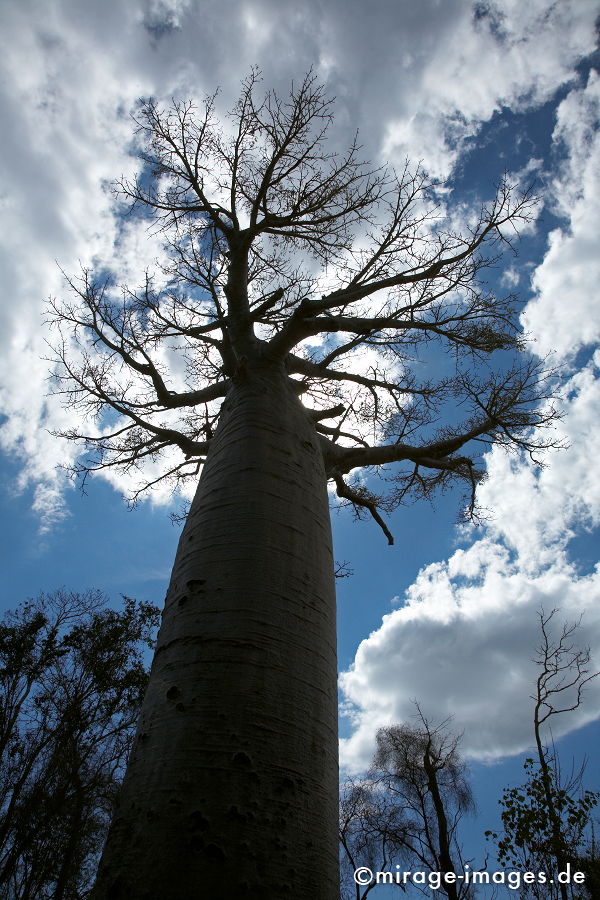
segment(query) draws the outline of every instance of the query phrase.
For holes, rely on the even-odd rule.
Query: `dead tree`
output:
[[[498,858],[503,865],[543,873],[545,879],[523,887],[523,896],[537,900],[576,900],[593,895],[594,868],[596,859],[593,841],[586,847],[590,834],[592,812],[598,801],[599,793],[582,788],[585,764],[577,771],[573,765],[570,776],[564,778],[556,748],[548,746],[546,729],[552,717],[580,708],[585,686],[600,673],[591,671],[591,656],[589,648],[578,647],[575,638],[580,622],[564,623],[558,636],[553,635],[553,620],[558,610],[554,609],[549,613],[539,610],[541,640],[534,661],[538,668],[533,699],[533,724],[536,753],[525,760],[524,767],[527,777],[525,784],[505,789],[501,801],[503,834],[487,830],[486,835],[494,840],[498,847]],[[564,880],[570,866],[571,874],[581,870],[590,876],[587,884]]]
[[[534,697],[534,735],[545,809],[551,828],[550,854],[554,861],[558,872],[565,871],[567,862],[573,864],[572,844],[563,820],[564,805],[561,796],[564,786],[559,783],[557,760],[553,760],[547,749],[542,730],[552,717],[580,708],[585,686],[600,674],[590,669],[591,656],[590,649],[576,646],[573,637],[581,622],[563,624],[558,640],[551,636],[551,623],[558,610],[554,609],[549,613],[539,612],[541,641],[534,661],[539,669]],[[570,900],[572,889],[564,883],[559,883],[560,900]],[[574,791],[572,785],[565,792],[569,797]],[[597,795],[588,797],[595,804]],[[590,807],[585,804],[584,813],[588,812]],[[579,788],[580,778],[574,787]]]

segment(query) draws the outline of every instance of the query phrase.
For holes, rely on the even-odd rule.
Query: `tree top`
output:
[[[57,331],[55,389],[81,410],[90,427],[63,435],[85,443],[89,455],[75,467],[80,474],[114,466],[142,473],[132,499],[161,479],[196,478],[217,426],[223,398],[252,373],[277,371],[289,379],[318,432],[328,475],[343,502],[370,512],[393,542],[378,509],[388,510],[409,496],[427,495],[456,477],[467,485],[469,514],[474,514],[474,490],[482,475],[478,456],[495,442],[533,454],[553,444],[536,431],[556,418],[549,396],[549,375],[528,355],[518,326],[516,297],[495,295],[484,279],[534,212],[535,198],[503,179],[491,200],[458,229],[442,207],[440,190],[419,167],[373,167],[363,160],[357,139],[341,154],[329,148],[326,134],[333,117],[333,101],[311,72],[284,97],[260,89],[260,74],[254,70],[243,83],[239,100],[224,121],[217,121],[215,94],[200,107],[176,100],[165,110],[153,100],[141,101],[135,119],[141,168],[137,179],[115,183],[117,197],[162,234],[165,254],[141,285],[120,285],[116,273],[84,271],[68,278],[70,300],[49,302]],[[353,470],[368,466],[376,470],[397,462],[385,500],[351,478]]]

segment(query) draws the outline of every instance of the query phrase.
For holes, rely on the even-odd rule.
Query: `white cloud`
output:
[[[531,687],[536,671],[531,660],[540,637],[535,610],[560,608],[560,617],[573,622],[584,614],[582,640],[596,650],[596,665],[600,665],[600,569],[581,575],[569,561],[569,541],[573,536],[600,524],[600,477],[590,460],[590,450],[600,438],[599,351],[589,364],[569,379],[560,402],[564,416],[558,432],[569,445],[568,451],[552,454],[541,472],[525,462],[496,451],[487,456],[489,478],[479,493],[481,504],[494,514],[482,537],[444,561],[426,567],[406,593],[404,606],[385,616],[381,627],[359,646],[353,667],[340,678],[347,708],[353,705],[354,734],[342,743],[342,764],[356,770],[369,763],[377,726],[410,718],[414,713],[413,700],[420,700],[434,722],[454,714],[456,728],[464,731],[464,750],[473,756],[486,759],[517,752],[531,744]],[[564,362],[583,346],[598,341],[598,264],[597,260],[598,208],[598,137],[595,133],[598,78],[593,73],[586,87],[572,90],[559,107],[555,137],[567,154],[553,190],[563,212],[570,211],[568,228],[551,233],[548,252],[534,275],[535,299],[528,305],[523,318],[541,353],[555,350]],[[600,685],[594,683],[581,710],[554,720],[556,736],[597,717]]]
[[[464,750],[473,757],[490,758],[517,752],[532,744],[530,688],[537,670],[531,661],[540,638],[535,610],[560,608],[559,620],[575,621],[584,614],[581,640],[593,648],[596,667],[600,667],[600,570],[580,573],[569,557],[570,539],[600,525],[600,476],[593,464],[592,451],[600,438],[600,353],[598,349],[588,363],[569,378],[558,401],[564,416],[556,431],[570,449],[548,455],[546,468],[536,470],[530,462],[493,450],[487,457],[488,479],[480,491],[480,503],[494,512],[492,520],[447,560],[426,566],[407,590],[402,607],[384,617],[381,627],[360,644],[353,666],[340,677],[346,705],[353,706],[354,733],[342,743],[342,762],[351,769],[359,769],[369,762],[377,726],[410,718],[413,700],[418,699],[433,722],[454,714],[456,728],[464,731]],[[532,278],[536,294],[522,316],[541,353],[556,350],[555,359],[567,364],[577,350],[598,341],[598,265],[597,261],[598,207],[598,138],[593,129],[598,97],[598,77],[593,73],[586,87],[574,88],[559,106],[555,139],[567,154],[552,188],[563,211],[571,213],[566,227],[550,234],[548,251]],[[580,710],[554,720],[555,737],[598,716],[600,685],[594,681]]]
[[[49,438],[45,430],[73,422],[73,415],[46,398],[42,301],[51,293],[61,295],[64,290],[54,261],[75,273],[79,260],[118,260],[127,274],[135,276],[158,252],[134,226],[127,228],[120,246],[114,246],[118,230],[105,184],[122,173],[131,173],[136,163],[127,153],[131,135],[130,111],[139,96],[199,96],[221,84],[220,106],[227,108],[237,93],[240,80],[257,61],[264,67],[265,83],[286,90],[291,77],[297,78],[312,65],[327,76],[329,87],[338,97],[334,139],[342,144],[359,126],[367,157],[385,148],[396,155],[424,156],[433,172],[448,172],[466,135],[471,134],[503,104],[538,103],[574,75],[574,64],[593,48],[594,3],[570,0],[558,5],[541,0],[524,5],[505,0],[486,4],[487,15],[474,17],[471,6],[459,0],[413,4],[381,3],[377,15],[357,0],[322,5],[312,0],[293,9],[271,0],[197,2],[193,0],[134,0],[126,5],[113,0],[83,5],[75,0],[23,0],[2,10],[0,115],[5,123],[0,170],[0,211],[3,217],[1,338],[0,401],[7,422],[2,426],[1,447],[24,460],[26,480],[52,485],[49,516],[57,515],[61,481],[54,466],[71,458],[75,450]],[[569,117],[565,108],[561,129],[570,131]]]
[[[582,641],[600,645],[600,615],[597,602],[600,591],[600,571],[580,578],[567,569],[552,566],[536,577],[526,578],[495,545],[474,546],[479,559],[453,557],[447,564],[435,564],[424,569],[408,593],[406,605],[384,618],[381,628],[360,645],[353,668],[342,675],[341,684],[347,700],[358,705],[353,736],[342,741],[341,765],[357,771],[369,764],[377,726],[408,720],[414,713],[413,700],[419,700],[426,715],[434,722],[453,715],[455,730],[464,730],[463,749],[468,756],[486,759],[521,751],[532,744],[532,705],[530,696],[537,669],[531,660],[541,639],[536,610],[560,608],[556,621],[575,621],[585,612]],[[596,717],[600,688],[592,682],[581,710],[555,719],[555,737]],[[466,577],[460,569],[464,562],[472,574]]]
[[[383,617],[382,626],[360,644],[353,666],[341,676],[341,686],[347,702],[354,704],[355,733],[342,743],[342,763],[357,770],[369,762],[377,726],[408,719],[414,712],[413,700],[420,701],[431,720],[440,721],[453,714],[457,731],[464,730],[463,750],[474,757],[487,758],[520,751],[531,744],[531,687],[536,672],[531,660],[540,638],[535,610],[560,608],[560,620],[575,621],[584,613],[583,642],[596,649],[596,663],[600,666],[600,569],[581,575],[569,561],[568,541],[580,529],[600,521],[600,479],[591,470],[585,448],[600,438],[597,415],[600,399],[599,371],[591,364],[570,382],[570,402],[560,431],[573,442],[571,451],[556,454],[541,472],[494,450],[488,458],[489,479],[481,490],[481,504],[492,509],[494,518],[483,530],[483,535],[445,560],[425,567],[407,591],[400,608]],[[555,720],[556,736],[597,716],[600,685],[592,685],[587,701],[579,712]]]
[[[600,255],[598,251],[598,235],[600,231],[600,134],[597,129],[600,118],[600,76],[592,70],[587,85],[581,89],[571,91],[558,107],[554,137],[558,147],[566,152],[566,157],[557,176],[551,186],[551,197],[559,213],[568,217],[569,225],[553,230],[549,239],[549,249],[542,264],[535,272],[532,284],[538,298],[529,304],[523,318],[524,328],[535,336],[536,350],[541,355],[555,352],[562,357],[571,356],[583,346],[598,341],[600,337],[600,317],[598,313],[598,286],[600,282]]]
[[[521,279],[521,274],[516,267],[510,265],[504,272],[501,278],[501,283],[502,285],[511,289],[517,287]]]
[[[412,86],[402,115],[388,124],[384,148],[385,156],[422,158],[432,175],[442,178],[447,177],[466,139],[476,134],[481,125],[506,106],[514,111],[524,110],[548,100],[560,85],[574,78],[573,64],[576,59],[593,51],[593,28],[597,10],[596,3],[569,0],[560,4],[522,3],[511,0],[491,0],[485,4],[462,5],[442,29],[438,26],[433,35],[435,42],[418,70],[418,83]]]

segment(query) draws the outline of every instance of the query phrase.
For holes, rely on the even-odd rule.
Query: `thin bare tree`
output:
[[[410,860],[410,854],[404,842],[407,832],[407,818],[404,804],[395,802],[396,798],[369,777],[361,779],[346,779],[340,789],[340,823],[339,834],[340,840],[341,900],[363,900],[384,883],[377,875],[384,872],[384,877],[395,875],[395,867],[402,860]],[[406,886],[399,881],[399,890],[406,891]]]
[[[464,880],[465,866],[459,836],[459,825],[465,814],[473,811],[474,806],[465,766],[458,749],[461,737],[449,733],[447,721],[433,728],[419,710],[420,722],[414,725],[396,725],[381,729],[377,735],[377,748],[370,774],[371,781],[387,796],[387,803],[395,811],[400,828],[395,831],[382,821],[381,836],[424,872],[440,874],[439,892],[450,900],[460,900],[472,896],[471,882]]]
[[[598,793],[582,788],[585,763],[578,771],[573,764],[570,774],[564,778],[556,748],[548,742],[548,729],[553,717],[578,709],[582,703],[586,686],[600,674],[592,669],[590,648],[578,646],[577,636],[582,620],[563,623],[558,634],[553,633],[557,608],[548,612],[538,610],[541,638],[534,660],[538,671],[532,696],[535,757],[525,759],[526,784],[506,789],[501,802],[504,833],[485,832],[497,842],[500,862],[526,870],[543,872],[546,880],[523,887],[523,895],[538,900],[580,900],[594,894],[587,884],[567,879],[566,873],[582,869],[592,876],[596,852],[586,853],[586,842],[589,838],[592,811],[598,802]]]
[[[565,829],[562,815],[564,808],[560,801],[560,793],[563,788],[558,777],[557,760],[553,771],[552,759],[544,741],[543,728],[553,716],[578,709],[581,705],[585,686],[600,674],[591,670],[591,650],[577,646],[573,637],[582,622],[564,623],[557,639],[552,636],[551,623],[558,609],[554,609],[549,613],[539,610],[541,641],[534,661],[539,668],[534,699],[534,733],[546,811],[551,827],[551,852],[559,872],[564,871],[568,862],[573,863],[569,838]],[[568,900],[572,895],[572,888],[561,882],[559,886],[560,900]],[[572,794],[574,785],[567,792]]]

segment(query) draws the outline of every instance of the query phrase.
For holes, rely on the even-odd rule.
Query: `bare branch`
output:
[[[357,139],[341,154],[326,144],[333,104],[311,71],[284,96],[260,90],[260,72],[254,69],[244,82],[226,130],[217,122],[215,94],[200,107],[179,100],[164,110],[153,101],[141,102],[136,119],[141,171],[138,179],[118,181],[115,191],[141,213],[164,238],[164,258],[139,286],[119,287],[113,274],[83,272],[81,278],[66,278],[73,300],[50,304],[58,335],[53,381],[57,392],[86,419],[107,424],[107,428],[66,429],[69,439],[81,439],[90,455],[83,468],[137,465],[175,445],[189,458],[201,458],[219,423],[221,402],[244,382],[266,375],[288,378],[295,393],[301,395],[320,441],[328,472],[344,493],[343,499],[367,510],[385,531],[379,512],[411,496],[427,495],[455,478],[468,485],[468,514],[474,515],[476,486],[482,476],[477,457],[494,442],[534,455],[555,443],[537,435],[557,417],[550,401],[549,379],[531,362],[519,365],[511,359],[526,348],[518,326],[516,298],[495,296],[484,283],[484,272],[512,248],[512,235],[531,217],[535,199],[504,181],[460,231],[446,222],[438,185],[407,163],[401,171],[371,167],[362,160]],[[384,467],[399,464],[390,495],[382,500],[347,485],[343,477],[357,467]],[[501,350],[498,373],[487,362]],[[443,350],[451,352],[451,366],[440,359]],[[183,464],[176,477],[196,470]]]
[[[333,478],[335,483],[338,496],[349,501],[355,508],[360,507],[367,509],[384,533],[388,541],[388,545],[393,545],[394,541],[393,536],[385,523],[377,511],[375,498],[367,491],[362,489],[351,488],[344,480],[340,473],[333,472]]]

